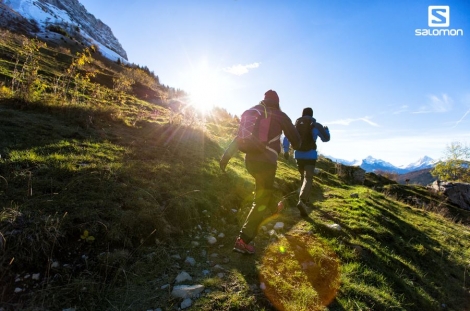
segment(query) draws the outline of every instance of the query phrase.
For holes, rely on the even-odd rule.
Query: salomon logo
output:
[[[448,28],[450,25],[450,7],[441,5],[434,5],[428,7],[428,26],[433,28],[431,29],[415,29],[415,36],[463,36],[464,34],[463,29],[452,29]]]
[[[449,27],[450,25],[450,7],[448,6],[429,6],[428,9],[428,26],[431,27]]]

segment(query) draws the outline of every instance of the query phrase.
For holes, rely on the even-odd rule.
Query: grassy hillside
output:
[[[52,96],[54,78],[73,61],[73,54],[62,53],[52,47],[42,48],[37,54],[40,65],[52,56],[63,59],[65,63],[48,61],[49,67],[41,65],[42,81],[49,87],[34,100],[25,100],[8,92],[15,67],[11,59],[22,47],[9,39],[0,42],[0,72],[5,79],[0,109],[0,305],[5,310],[121,310],[178,309],[183,299],[173,297],[170,293],[177,284],[204,285],[204,292],[192,301],[191,310],[466,310],[470,307],[470,214],[447,204],[443,198],[417,185],[399,185],[369,173],[365,185],[357,185],[337,173],[334,163],[326,159],[319,160],[320,173],[315,177],[314,202],[308,219],[301,218],[295,208],[298,173],[293,161],[279,160],[275,196],[286,201],[286,208],[281,214],[270,217],[262,225],[256,240],[257,255],[247,256],[231,252],[234,240],[249,210],[253,181],[244,168],[241,153],[229,163],[227,173],[220,172],[218,160],[236,128],[235,120],[223,110],[217,109],[203,121],[186,119],[170,124],[166,101],[158,101],[154,96],[140,96],[135,87],[118,96],[112,92],[122,92],[106,86],[123,67],[93,58],[89,64],[98,73],[77,97],[69,93],[60,100]],[[168,88],[150,86],[146,89],[171,98]],[[184,270],[193,278],[179,284],[174,279]],[[107,95],[96,99],[91,95],[98,84]],[[275,229],[275,224],[284,223],[283,228]],[[211,236],[217,240],[214,244],[209,243]]]

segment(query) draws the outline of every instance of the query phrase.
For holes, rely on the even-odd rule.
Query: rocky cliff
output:
[[[76,0],[0,0],[0,15],[2,18],[0,22],[0,26],[9,28],[13,30],[22,30],[28,32],[34,32],[34,35],[45,38],[49,37],[51,26],[59,27],[75,38],[79,38],[84,43],[88,45],[94,44],[98,46],[105,56],[107,56],[113,53],[106,53],[106,50],[112,51],[122,58],[127,60],[127,54],[108,26],[87,11],[83,5]]]
[[[465,210],[470,210],[470,183],[450,182],[446,182],[436,181],[432,183],[431,188],[436,191],[441,192],[447,197],[448,201]]]

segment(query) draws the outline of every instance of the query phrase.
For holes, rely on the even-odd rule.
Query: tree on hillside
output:
[[[33,101],[38,100],[40,96],[46,88],[46,85],[39,74],[40,66],[38,54],[41,48],[48,46],[44,43],[36,39],[29,39],[25,38],[23,42],[23,48],[21,49],[16,57],[16,64],[13,72],[12,85],[12,91],[15,96],[25,101]]]
[[[135,82],[135,80],[123,73],[118,73],[115,78],[114,76],[113,79],[113,88],[116,92],[117,100],[122,101],[126,93],[128,93],[132,90],[132,86]]]
[[[431,172],[432,175],[442,180],[455,181],[466,182],[470,182],[470,149],[468,146],[464,145],[459,142],[452,142],[449,146],[448,144],[445,154],[445,159],[437,164]]]

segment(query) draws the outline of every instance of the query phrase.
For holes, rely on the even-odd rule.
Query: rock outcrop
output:
[[[90,45],[94,44],[114,52],[127,61],[127,54],[108,26],[87,11],[83,5],[77,0],[2,0],[0,3],[0,14],[2,18],[0,22],[0,26],[9,28],[12,30],[18,30],[19,25],[26,32],[34,33],[34,36],[41,37],[49,37],[48,33],[51,28],[62,29],[75,38],[80,38],[85,44]]]
[[[352,183],[357,184],[364,184],[366,171],[360,167],[358,166],[348,166],[337,163],[336,165],[336,169],[338,176]]]
[[[461,208],[466,210],[470,210],[470,183],[457,183],[449,182],[435,181],[431,186],[433,190],[441,192],[447,197],[448,201],[455,205],[459,206]]]

